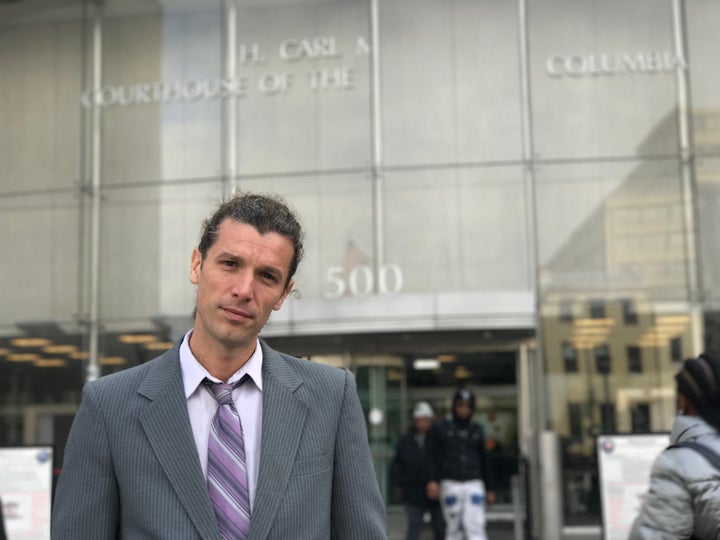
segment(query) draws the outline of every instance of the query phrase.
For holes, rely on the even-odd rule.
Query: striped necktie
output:
[[[218,403],[217,409],[211,424],[208,447],[207,481],[210,498],[213,503],[217,520],[222,537],[227,540],[245,540],[248,535],[250,520],[250,511],[248,481],[242,425],[232,397],[232,390],[249,379],[247,373],[234,385],[213,382],[205,378],[203,382],[211,391]]]

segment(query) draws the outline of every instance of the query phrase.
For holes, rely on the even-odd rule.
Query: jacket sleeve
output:
[[[407,469],[405,457],[405,437],[403,436],[398,443],[395,454],[390,466],[390,476],[394,481],[395,485],[404,488],[407,484]]]
[[[483,478],[485,485],[485,489],[488,491],[494,491],[495,487],[494,477],[486,447],[486,441],[483,427],[480,427],[481,440],[480,449],[480,455]]]
[[[116,538],[119,520],[119,494],[113,468],[112,458],[105,421],[96,403],[93,383],[88,383],[83,390],[83,399],[72,424],[64,454],[64,461],[54,497],[52,516],[52,540],[78,540],[82,539],[103,540]]]
[[[425,457],[428,476],[429,481],[440,482],[440,465],[439,461],[441,452],[439,447],[440,443],[439,432],[440,434],[439,423],[434,423],[427,435],[425,443],[426,451]]]
[[[332,538],[340,540],[352,539],[373,540],[385,540],[387,536],[385,506],[379,488],[368,441],[367,429],[363,412],[357,393],[354,376],[347,370],[345,376],[345,385],[335,449],[335,460],[333,476],[332,513]]]
[[[656,460],[652,468],[649,488],[643,499],[639,513],[632,525],[629,540],[676,540],[690,537],[693,533],[693,512],[691,496],[686,486],[686,482],[668,453],[664,452]],[[678,453],[682,451],[673,451]]]

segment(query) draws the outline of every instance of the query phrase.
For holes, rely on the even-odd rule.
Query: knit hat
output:
[[[720,431],[720,360],[707,354],[702,354],[697,358],[685,360],[683,367],[675,377],[678,392],[684,395],[695,407],[702,418]]]
[[[417,419],[418,418],[428,418],[432,419],[434,416],[434,412],[432,408],[429,403],[420,401],[416,404],[414,408],[413,414],[413,418]]]
[[[468,389],[463,388],[458,390],[457,390],[453,398],[453,407],[460,401],[468,401],[472,410],[475,408],[475,397],[472,391]]]
[[[474,411],[475,407],[475,397],[474,393],[470,390],[465,388],[461,388],[456,391],[453,397],[453,410],[459,401],[468,401],[471,409]]]

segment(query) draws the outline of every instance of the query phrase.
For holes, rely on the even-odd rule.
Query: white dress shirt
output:
[[[262,422],[262,351],[258,340],[254,353],[245,365],[231,376],[227,383],[232,384],[247,373],[251,379],[234,390],[232,396],[242,424],[248,477],[250,505],[252,511],[257,483],[261,448]],[[203,473],[207,477],[207,459],[210,428],[218,404],[211,392],[202,382],[205,377],[215,382],[223,382],[208,373],[195,357],[189,347],[191,330],[186,333],[179,350],[182,376],[190,422]]]

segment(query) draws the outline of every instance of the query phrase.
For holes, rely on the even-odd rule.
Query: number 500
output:
[[[329,299],[338,298],[346,294],[357,297],[367,296],[373,293],[375,286],[375,279],[372,268],[366,265],[353,267],[346,275],[344,269],[340,266],[329,267],[327,273],[327,280],[330,286],[324,296]],[[390,264],[381,267],[378,272],[377,281],[377,287],[379,295],[394,294],[399,293],[403,287],[403,278],[402,271],[398,265]]]

